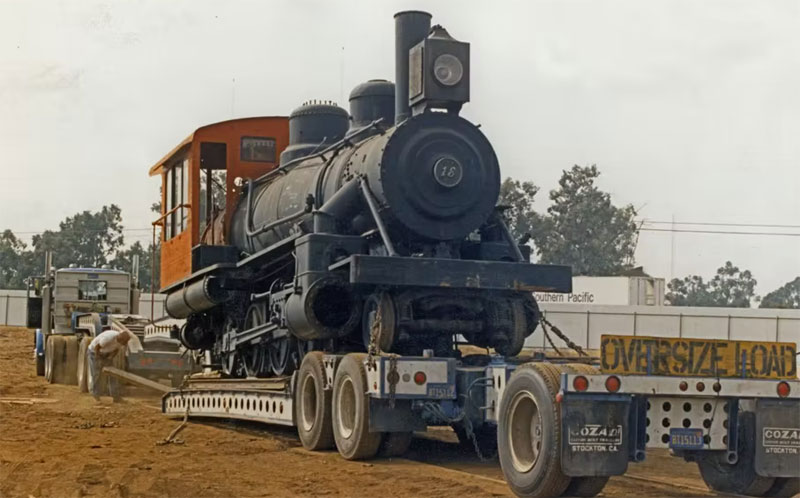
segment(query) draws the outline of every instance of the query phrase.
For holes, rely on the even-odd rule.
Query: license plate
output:
[[[792,343],[737,341],[701,339],[603,335],[601,339],[601,368],[603,373],[638,375],[726,377],[756,379],[797,379],[796,361],[797,345]]]
[[[669,447],[676,449],[703,449],[704,445],[702,429],[686,428],[671,428],[669,434],[670,438]]]

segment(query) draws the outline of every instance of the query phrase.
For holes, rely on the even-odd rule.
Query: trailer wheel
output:
[[[564,496],[585,497],[594,497],[602,491],[609,480],[610,476],[583,476],[579,477],[572,477],[569,485],[564,492]],[[600,374],[599,370],[595,367],[591,365],[580,363],[571,363],[560,365],[562,372],[568,373],[589,375]]]
[[[45,378],[48,383],[52,383],[53,363],[53,341],[51,335],[47,335],[45,338],[44,359],[45,367]]]
[[[371,458],[377,453],[381,440],[381,432],[369,432],[369,400],[367,394],[366,372],[363,363],[367,355],[362,353],[349,353],[341,360],[335,376],[333,389],[332,412],[334,438],[339,452],[345,459],[352,460]]]
[[[46,376],[49,383],[54,384],[64,384],[64,378],[63,372],[65,361],[65,341],[63,336],[51,335],[47,339],[48,345],[45,352],[46,356]]]
[[[561,469],[561,410],[554,400],[558,387],[558,369],[552,365],[540,363],[527,363],[517,368],[508,381],[499,406],[498,435],[498,450],[501,466],[506,480],[514,493],[524,497],[548,497],[561,495],[569,485],[571,479],[564,475]]]
[[[79,339],[75,336],[64,337],[64,346],[65,350],[64,361],[62,365],[62,380],[64,384],[71,385],[77,385],[77,371],[79,348]]]
[[[35,362],[36,366],[36,375],[39,376],[44,376],[45,374],[45,359],[43,355],[36,354]]]
[[[79,343],[78,355],[77,374],[77,381],[80,392],[85,393],[89,391],[88,386],[88,349],[92,338],[88,336],[84,336]]]
[[[701,476],[711,490],[719,492],[745,495],[762,496],[770,490],[775,482],[774,478],[764,477],[756,474],[754,465],[755,453],[755,414],[751,412],[739,412],[739,432],[738,437],[739,445],[738,460],[735,464],[731,464],[726,460],[726,451],[703,452],[698,458],[697,462]]]
[[[43,353],[44,349],[43,347],[44,335],[41,330],[37,329],[34,334],[35,335],[34,350],[34,356],[37,376],[45,376],[45,359],[44,354],[40,354],[41,351]]]
[[[325,354],[319,351],[310,351],[304,357],[297,375],[295,400],[297,424],[297,431],[304,448],[313,451],[330,449],[334,447],[334,439],[331,409],[331,389],[325,390],[325,382],[326,376],[323,361]]]
[[[771,497],[790,498],[800,493],[800,478],[776,478],[774,484],[763,496]]]
[[[389,458],[394,457],[399,457],[405,454],[411,445],[413,434],[412,432],[387,432],[383,434],[381,443],[378,452],[380,456]]]

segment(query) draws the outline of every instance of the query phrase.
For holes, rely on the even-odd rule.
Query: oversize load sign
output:
[[[601,339],[601,366],[603,373],[644,375],[729,377],[765,379],[797,379],[796,344],[790,343],[735,341],[699,339],[603,335]]]

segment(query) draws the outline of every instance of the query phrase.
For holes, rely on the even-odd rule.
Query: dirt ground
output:
[[[25,328],[0,328],[0,497],[67,497],[100,496],[126,497],[187,496],[428,496],[433,497],[510,496],[497,463],[480,463],[474,455],[461,453],[451,430],[432,430],[417,437],[407,458],[352,462],[345,461],[334,452],[313,453],[303,450],[294,430],[231,422],[190,423],[178,436],[178,444],[158,445],[179,423],[160,414],[158,398],[134,391],[123,404],[113,404],[106,397],[99,405],[88,395],[80,394],[75,386],[51,385],[35,375],[32,354],[32,332]],[[695,466],[661,453],[652,453],[645,464],[632,465],[628,476],[612,478],[602,496],[709,496]]]

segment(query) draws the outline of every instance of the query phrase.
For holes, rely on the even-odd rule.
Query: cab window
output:
[[[167,171],[166,208],[169,212],[177,207],[188,203],[188,159],[183,159],[173,164]],[[187,228],[188,216],[188,209],[184,207],[180,207],[170,214],[165,221],[165,235],[166,239],[170,239],[181,233]]]
[[[78,291],[78,299],[84,301],[103,301],[107,300],[107,282],[102,280],[79,280]]]

